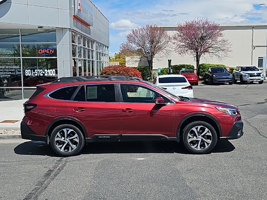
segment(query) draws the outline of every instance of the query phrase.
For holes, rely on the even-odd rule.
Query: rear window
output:
[[[71,100],[72,97],[74,93],[78,87],[76,86],[72,87],[68,87],[62,88],[54,92],[49,95],[51,98],[63,100]]]
[[[180,71],[183,73],[194,73],[194,71],[192,70],[188,70],[184,71]]]
[[[163,78],[159,78],[159,83],[182,83],[187,82],[185,77],[161,77]]]

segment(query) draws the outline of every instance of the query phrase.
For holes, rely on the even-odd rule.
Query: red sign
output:
[[[49,55],[53,54],[55,50],[52,48],[42,48],[38,50],[38,54],[43,55]]]

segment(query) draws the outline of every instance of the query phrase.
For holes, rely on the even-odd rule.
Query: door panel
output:
[[[175,137],[176,131],[174,125],[174,110],[173,108],[174,104],[160,105],[155,105],[155,99],[158,97],[163,97],[167,104],[169,100],[158,93],[154,91],[149,88],[139,85],[135,84],[121,84],[121,90],[123,101],[121,104],[123,134],[163,134],[168,136]]]
[[[122,117],[123,134],[162,134],[166,135],[170,137],[176,137],[175,133],[176,131],[174,125],[174,118],[173,103],[165,106],[158,105],[151,103],[121,103]]]

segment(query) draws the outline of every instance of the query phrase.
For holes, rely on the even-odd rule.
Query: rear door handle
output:
[[[75,112],[81,112],[85,111],[85,108],[81,107],[77,107],[73,109]]]
[[[121,110],[124,112],[131,113],[134,111],[130,108],[126,108]]]

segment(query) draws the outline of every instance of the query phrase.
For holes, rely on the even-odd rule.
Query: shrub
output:
[[[186,69],[190,69],[194,70],[194,66],[189,64],[181,64],[177,65],[171,65],[172,73],[173,74],[180,74],[181,69],[185,68]],[[161,72],[157,74],[161,75],[165,75],[168,74],[168,68],[161,68]]]
[[[171,66],[172,70],[172,73],[175,74],[179,74],[182,68],[189,69],[193,69],[194,71],[194,66],[189,64],[180,64],[178,65],[173,65]]]
[[[100,74],[101,75],[122,75],[134,77],[142,78],[141,73],[141,72],[136,69],[132,68],[133,67],[128,67],[120,65],[110,65],[112,66],[108,66],[103,69],[102,70]]]
[[[161,72],[157,74],[160,75],[164,75],[168,74],[168,68],[161,68]]]
[[[137,66],[139,67],[134,67],[134,69],[136,69],[141,72],[142,78],[144,80],[149,80],[151,76],[150,73],[150,71],[149,66]]]

